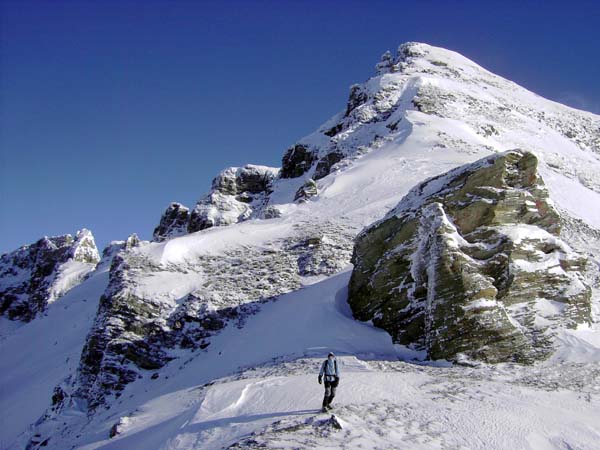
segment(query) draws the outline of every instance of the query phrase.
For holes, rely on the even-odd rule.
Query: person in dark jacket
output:
[[[322,363],[318,378],[319,385],[324,381],[325,392],[322,407],[322,411],[325,412],[332,409],[331,404],[335,396],[340,377],[337,362],[334,354],[330,352],[327,359]]]

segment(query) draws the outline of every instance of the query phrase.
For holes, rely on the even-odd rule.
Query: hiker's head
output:
[[[332,360],[336,357],[335,356],[331,351],[328,355],[328,359],[331,360]]]

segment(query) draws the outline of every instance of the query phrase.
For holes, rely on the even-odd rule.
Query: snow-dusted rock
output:
[[[476,359],[492,362],[512,361],[527,362],[546,357],[552,352],[552,340],[557,330],[590,323],[591,289],[584,281],[583,272],[588,261],[559,238],[561,219],[548,197],[547,191],[537,170],[537,159],[533,154],[516,150],[497,154],[431,179],[417,186],[381,221],[371,226],[358,236],[353,256],[354,269],[349,288],[349,302],[357,319],[368,320],[390,332],[396,342],[423,351],[432,359]]]
[[[85,405],[91,411],[105,404],[130,383],[147,372],[159,369],[175,357],[181,349],[206,349],[210,344],[210,338],[231,321],[242,327],[246,317],[257,312],[260,304],[300,287],[302,277],[329,275],[337,272],[349,263],[353,234],[333,223],[319,224],[305,223],[291,236],[256,247],[248,246],[232,249],[216,255],[198,255],[195,259],[176,263],[159,263],[143,251],[156,246],[178,245],[177,239],[195,239],[194,235],[175,238],[160,244],[146,243],[126,246],[121,242],[117,242],[105,249],[106,257],[112,256],[109,284],[100,301],[97,315],[83,350],[77,376],[69,385],[61,387],[59,410],[72,402]]]
[[[181,204],[173,201],[162,215],[159,225],[155,229],[153,233],[153,240],[159,242],[169,237],[181,235],[186,233],[190,215],[188,208]]]
[[[201,198],[190,213],[188,208],[181,204],[176,202],[170,204],[161,217],[159,225],[153,230],[153,241],[160,242],[166,239],[198,231],[216,226],[223,226],[258,217],[263,218],[277,214],[277,209],[273,207],[267,207],[273,181],[278,177],[279,169],[265,166],[249,164],[243,167],[231,167],[220,172],[218,176],[213,179],[210,192]]]
[[[308,200],[309,198],[314,197],[318,194],[318,188],[316,182],[312,179],[308,179],[297,191],[294,197],[294,201],[298,201],[303,202]]]
[[[211,192],[200,200],[190,214],[187,230],[193,232],[212,227],[226,225],[249,219],[258,215],[267,204],[272,182],[277,175],[279,169],[263,166],[247,165],[241,168],[234,167],[223,170],[213,181]]]
[[[32,244],[23,246],[12,252],[2,255],[0,262],[0,314],[14,320],[29,321],[46,309],[47,305],[60,297],[69,290],[80,283],[96,266],[100,259],[92,233],[85,228],[78,231],[74,239],[70,234],[52,237],[44,237]]]

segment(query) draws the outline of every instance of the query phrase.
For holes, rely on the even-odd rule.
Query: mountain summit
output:
[[[598,396],[590,387],[600,370],[598,327],[600,272],[600,116],[554,103],[492,73],[455,52],[419,43],[408,43],[382,56],[371,79],[351,87],[346,106],[317,130],[284,150],[280,169],[251,164],[224,169],[194,207],[172,202],[159,220],[150,243],[133,237],[104,250],[105,260],[81,282],[47,307],[44,316],[2,334],[0,381],[11,389],[0,400],[2,412],[24,404],[16,414],[3,413],[2,448],[265,448],[284,442],[295,448],[312,448],[348,438],[387,448],[431,441],[445,447],[497,448],[521,446],[524,438],[536,448],[560,442],[583,449],[597,438],[592,425],[598,418]],[[339,353],[346,386],[338,418],[317,419],[308,407],[313,395],[308,381],[322,354]],[[476,417],[491,417],[502,426],[470,428]],[[556,437],[546,438],[546,427],[530,420],[542,411]],[[496,435],[503,426],[519,429],[514,442]],[[456,427],[436,415],[445,407],[456,417]],[[403,403],[424,414],[411,425]],[[559,399],[551,386],[563,385],[570,393]],[[465,440],[475,432],[487,447]],[[565,414],[577,418],[576,425],[563,423]],[[554,400],[565,406],[560,410],[550,408]],[[522,403],[523,391],[532,402]],[[576,401],[585,395],[589,405]],[[487,387],[477,390],[480,379]]]

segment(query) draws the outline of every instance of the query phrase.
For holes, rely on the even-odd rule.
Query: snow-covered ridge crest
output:
[[[399,146],[413,131],[415,124],[429,127],[428,145],[434,149],[456,149],[467,154],[502,151],[514,148],[525,148],[536,152],[541,161],[541,172],[552,172],[547,178],[550,190],[563,191],[565,182],[581,196],[591,197],[590,191],[600,194],[600,185],[596,175],[600,170],[600,118],[593,114],[576,110],[542,98],[510,81],[496,75],[456,52],[420,43],[413,42],[400,45],[396,55],[386,52],[376,67],[377,74],[365,82],[351,86],[346,108],[324,123],[319,129],[298,141],[283,154],[281,170],[262,167],[262,173],[269,176],[271,183],[260,192],[233,193],[230,188],[240,181],[243,173],[256,174],[260,166],[226,169],[214,179],[211,191],[201,199],[192,211],[180,204],[170,204],[155,232],[155,241],[215,226],[221,226],[251,219],[274,218],[290,210],[285,205],[305,195],[301,191],[304,185],[317,181],[309,196],[319,196],[332,181],[327,175],[342,172],[354,166],[355,162],[371,151],[391,145]],[[571,203],[567,208],[578,217],[584,212]],[[593,216],[593,223],[600,228],[600,214],[588,213],[586,217]],[[431,118],[424,119],[422,114],[443,119],[434,125]]]

